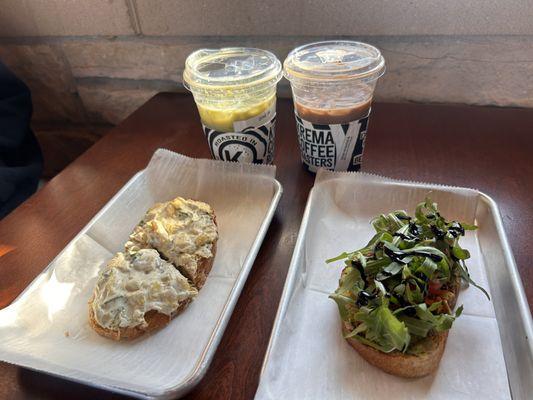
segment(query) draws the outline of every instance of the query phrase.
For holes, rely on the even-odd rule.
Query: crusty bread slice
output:
[[[427,341],[424,345],[429,349],[427,352],[417,355],[406,354],[398,351],[394,351],[390,353],[385,353],[366,345],[354,338],[345,338],[348,342],[366,361],[387,373],[406,378],[416,378],[425,376],[435,371],[439,364],[445,348],[448,332],[444,332],[429,336],[422,340]],[[342,329],[344,335],[347,335],[355,329],[347,322],[343,322]]]
[[[110,338],[114,340],[131,340],[137,338],[142,335],[149,332],[155,331],[162,328],[168,324],[172,318],[176,316],[188,306],[192,299],[188,299],[182,302],[178,308],[169,316],[153,310],[147,312],[144,317],[148,325],[143,328],[140,326],[121,328],[117,330],[108,329],[99,325],[95,318],[92,304],[94,299],[94,295],[89,302],[89,321],[90,325],[96,332],[102,336]],[[216,253],[216,241],[213,245],[213,257],[203,260],[199,263],[197,279],[195,285],[198,289],[203,286],[212,267]]]
[[[124,340],[132,340],[146,333],[158,330],[162,328],[168,324],[172,318],[176,316],[188,306],[192,299],[185,299],[176,310],[169,316],[153,310],[147,312],[144,317],[147,323],[146,327],[137,326],[133,327],[121,328],[114,330],[103,327],[96,321],[93,308],[93,297],[89,302],[89,322],[91,327],[100,335],[117,341]]]
[[[202,288],[206,281],[207,277],[211,270],[213,265],[217,250],[217,243],[218,239],[213,242],[211,250],[212,257],[208,258],[202,258],[198,257],[197,267],[195,275],[190,274],[188,270],[179,265],[173,260],[168,258],[165,254],[161,252],[159,247],[155,246],[139,241],[135,241],[131,239],[126,244],[126,251],[135,251],[136,249],[149,248],[154,248],[160,252],[161,256],[173,264],[178,270],[182,274],[187,277],[198,290]],[[138,226],[135,230],[142,230],[142,228]],[[215,217],[214,219],[215,226],[217,225]]]
[[[139,326],[122,328],[115,330],[103,327],[97,321],[94,315],[93,305],[94,295],[89,302],[89,322],[91,327],[100,335],[117,341],[124,340],[133,340],[147,333],[158,330],[166,326],[172,319],[183,311],[190,303],[193,299],[191,298],[184,300],[180,305],[170,316],[153,310],[148,311],[144,316],[147,326],[143,327]],[[197,279],[195,285],[198,289],[203,286],[212,267],[216,253],[216,242],[214,242],[212,251],[213,255],[210,259],[204,259],[199,263]]]
[[[185,266],[179,263],[176,255],[168,252],[168,241],[157,243],[151,242],[148,238],[146,221],[142,220],[135,228],[128,241],[125,245],[126,251],[134,251],[145,248],[152,248],[158,251],[162,257],[170,262],[185,276],[189,279],[198,290],[202,288],[213,265],[214,259],[216,254],[218,237],[212,242],[211,252],[212,256],[207,259],[196,255],[196,270],[193,272]],[[147,212],[147,214],[161,207],[164,203],[158,203]],[[218,226],[216,216],[213,210],[212,220],[218,231]]]
[[[346,338],[347,341],[366,361],[388,373],[394,375],[407,378],[416,378],[425,376],[435,371],[439,364],[445,348],[448,335],[448,331],[433,334],[423,339],[419,344],[429,351],[416,355],[408,354],[397,351],[385,353],[366,345],[354,338]],[[458,276],[454,281],[450,289],[454,294],[449,303],[449,307],[453,310],[455,307],[461,283],[460,279]],[[355,329],[349,322],[342,321],[342,334],[346,336]]]

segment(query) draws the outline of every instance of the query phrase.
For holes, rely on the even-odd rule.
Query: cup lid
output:
[[[290,81],[297,79],[315,81],[332,81],[358,79],[365,80],[374,80],[383,75],[385,68],[385,61],[379,50],[375,47],[365,43],[353,41],[324,41],[309,44],[293,49],[289,54],[284,62],[284,75]]]
[[[184,85],[188,90],[199,88],[215,88],[244,87],[264,83],[276,84],[282,78],[281,64],[275,55],[268,51],[260,49],[231,47],[218,49],[200,49],[190,54],[186,60],[183,76]]]

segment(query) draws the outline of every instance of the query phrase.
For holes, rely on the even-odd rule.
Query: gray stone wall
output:
[[[112,127],[159,91],[183,91],[181,76],[185,58],[191,52],[200,47],[251,46],[272,50],[281,60],[295,46],[313,41],[334,38],[363,40],[379,47],[387,60],[387,73],[378,85],[376,96],[379,100],[526,107],[533,107],[533,9],[530,0],[409,0],[261,0],[0,0],[0,59],[24,80],[32,90],[35,111],[33,125],[45,153],[48,175],[53,175]],[[283,97],[289,94],[287,82],[282,80],[279,91]]]

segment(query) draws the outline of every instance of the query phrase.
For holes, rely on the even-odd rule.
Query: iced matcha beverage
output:
[[[203,127],[213,158],[230,161],[271,164],[273,159],[274,147],[276,104],[276,86],[282,75],[280,62],[273,54],[267,51],[253,48],[224,48],[222,49],[204,49],[194,52],[187,58],[183,78],[185,87],[192,92],[199,112]]]

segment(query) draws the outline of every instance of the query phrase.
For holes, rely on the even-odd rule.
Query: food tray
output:
[[[222,336],[282,194],[282,187],[275,178],[275,167],[193,159],[161,149],[156,152],[147,168],[134,176],[98,213],[11,305],[0,311],[0,360],[93,386],[142,398],[174,398],[182,395],[195,386],[205,374]],[[115,252],[120,250],[135,225],[155,202],[169,200],[178,195],[205,201],[214,207],[219,228],[218,249],[213,268],[206,283],[193,303],[164,329],[131,342],[116,342],[99,336],[89,327],[87,303],[93,291],[98,271]]]
[[[362,173],[339,173],[320,171],[309,197],[262,370],[256,399],[402,399],[507,399],[529,399],[533,391],[533,360],[531,316],[496,204],[490,197],[475,190],[421,183],[401,182]],[[451,329],[445,352],[438,370],[427,378],[405,379],[389,375],[367,363],[342,338],[337,305],[327,296],[336,289],[343,262],[326,265],[324,261],[341,253],[363,247],[374,233],[369,221],[376,215],[398,209],[414,212],[415,205],[429,194],[446,217],[476,224],[480,227],[462,239],[462,246],[471,250],[472,258],[467,262],[473,279],[490,291],[492,302],[488,301],[477,289],[471,286],[462,291],[457,304],[464,304],[465,311]]]

